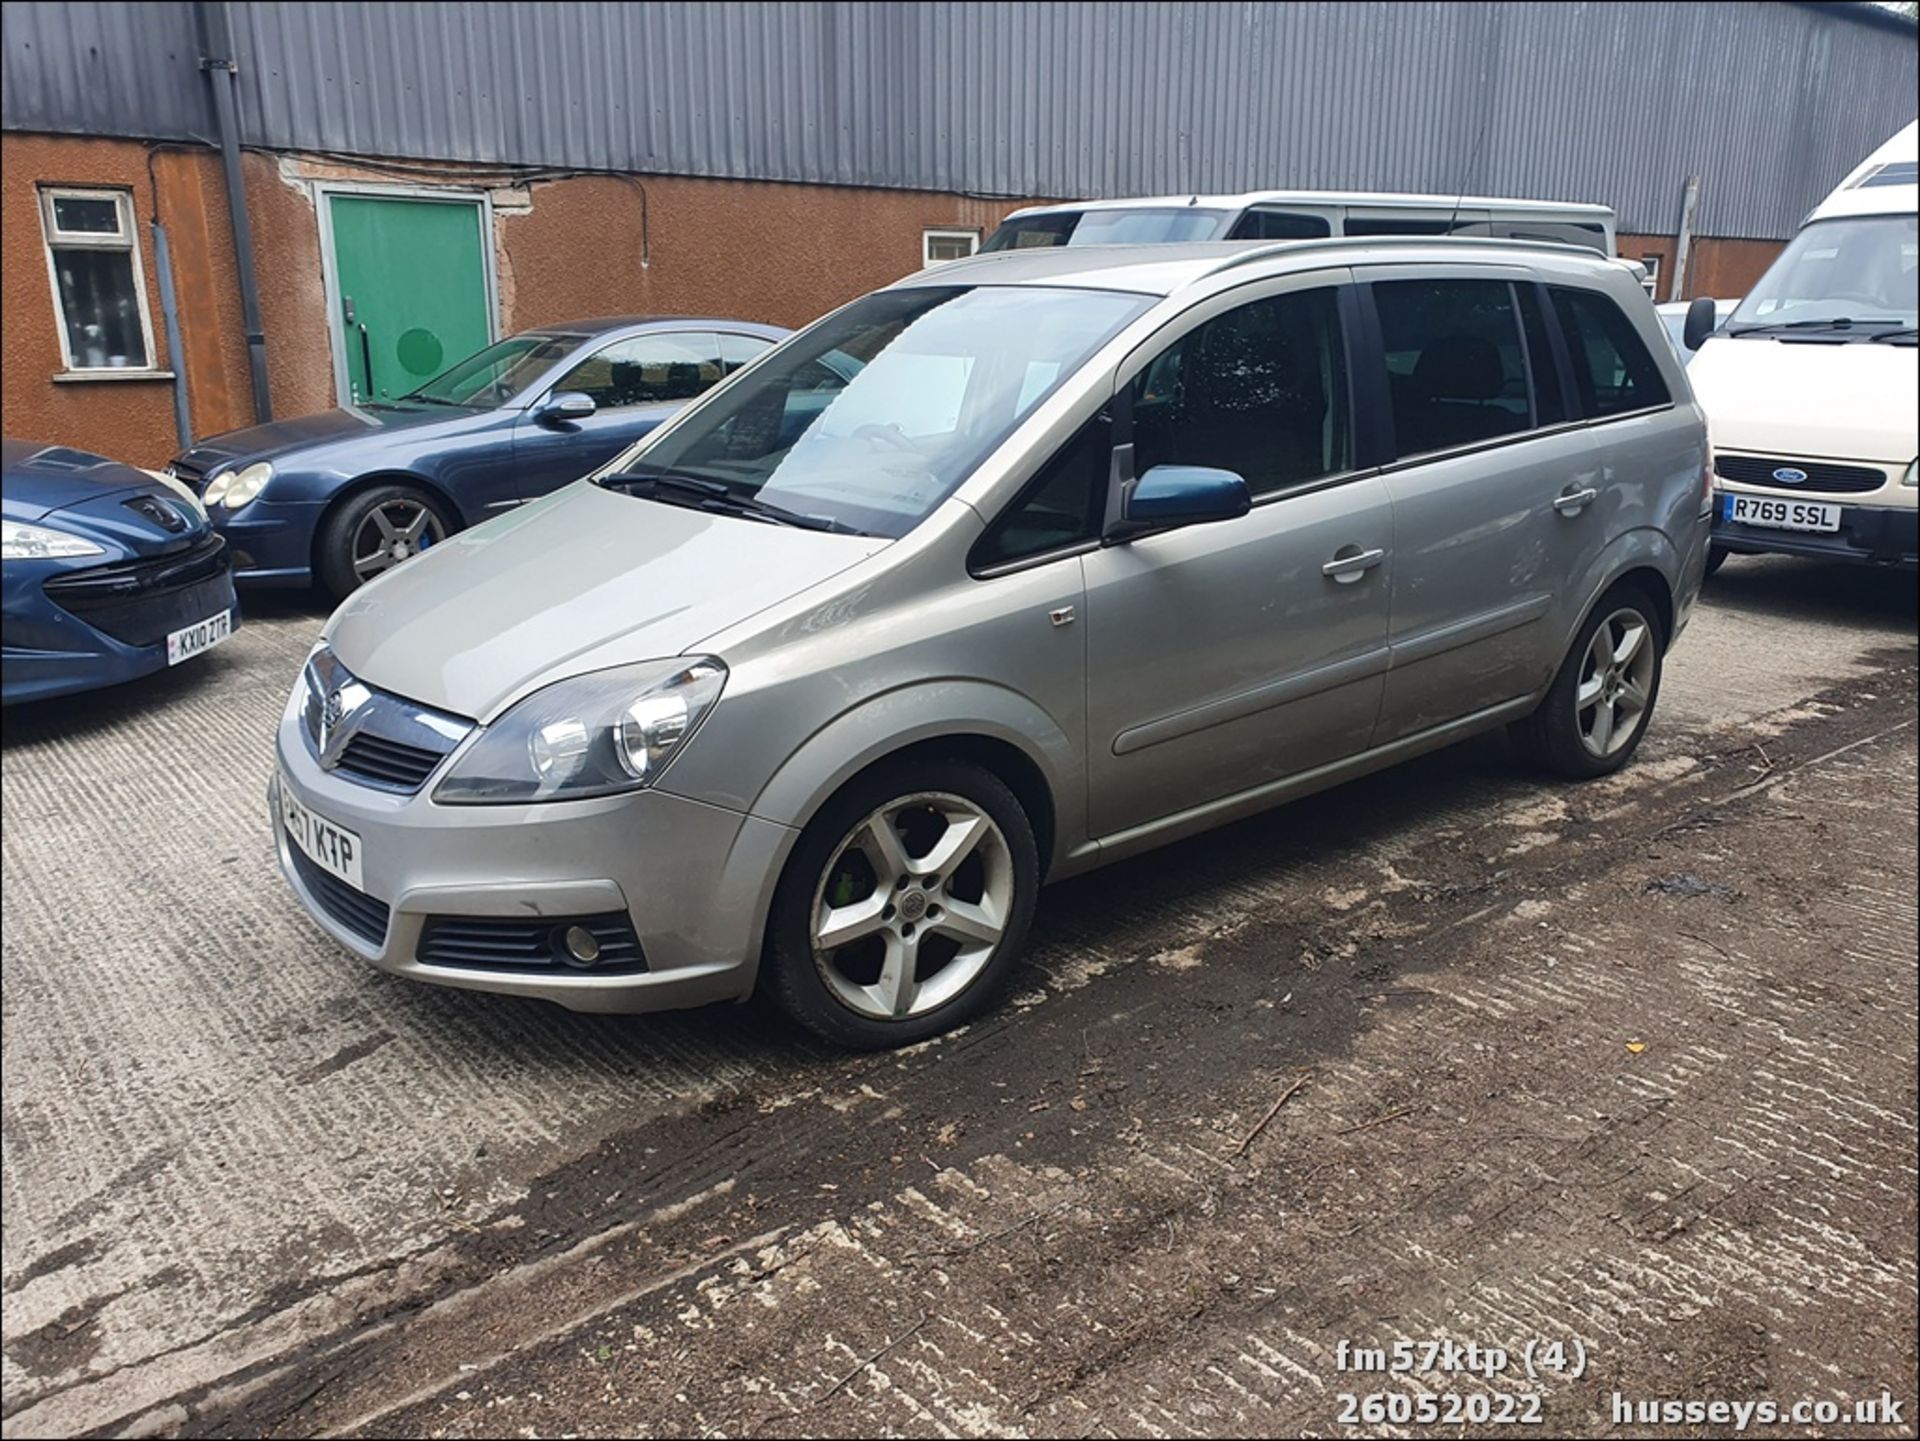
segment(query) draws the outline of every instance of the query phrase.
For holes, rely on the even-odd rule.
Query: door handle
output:
[[[1599,493],[1596,488],[1588,487],[1580,489],[1564,491],[1552,501],[1554,509],[1564,515],[1574,515],[1598,498]]]
[[[1359,580],[1365,572],[1380,564],[1386,557],[1387,552],[1380,548],[1362,550],[1356,546],[1345,546],[1322,566],[1322,574],[1344,585]]]
[[[372,369],[372,358],[368,328],[365,323],[359,323],[357,327],[366,381],[366,398],[371,400],[375,393],[375,385]]]

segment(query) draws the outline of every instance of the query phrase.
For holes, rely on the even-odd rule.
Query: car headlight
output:
[[[554,683],[517,702],[464,752],[433,793],[443,803],[474,804],[580,799],[640,789],[652,785],[721,693],[728,672],[718,659],[680,657],[609,669]]]
[[[104,554],[102,547],[79,536],[38,526],[10,521],[0,524],[0,558],[9,561],[73,558]]]
[[[209,509],[219,504],[229,510],[237,510],[256,497],[272,477],[273,469],[268,462],[258,462],[238,470],[217,475],[209,484],[203,496],[204,503]]]
[[[1901,482],[1904,487],[1915,488],[1920,485],[1920,460],[1916,460],[1908,466]]]

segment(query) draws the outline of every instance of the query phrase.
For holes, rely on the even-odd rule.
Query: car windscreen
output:
[[[1151,297],[1117,292],[1044,287],[913,287],[875,293],[828,317],[780,347],[680,422],[621,458],[613,469],[721,485],[734,496],[870,534],[899,538],[942,502],[1023,418],[1119,329],[1153,303]]]
[[[401,399],[433,403],[481,407],[500,405],[540,377],[548,368],[571,353],[580,344],[580,337],[529,333],[507,338],[470,356]]]
[[[1184,207],[1070,211],[1056,211],[1008,219],[981,248],[982,252],[1068,245],[1153,244],[1206,241],[1219,238],[1229,216],[1224,210]]]
[[[1914,214],[1831,219],[1804,226],[1740,304],[1724,328],[1731,335],[1787,328],[1879,329],[1920,324],[1920,286],[1916,279],[1920,251]]]

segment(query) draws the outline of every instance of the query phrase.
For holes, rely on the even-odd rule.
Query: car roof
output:
[[[1247,277],[1349,265],[1419,263],[1497,264],[1504,262],[1596,275],[1632,269],[1631,263],[1604,256],[1583,246],[1500,239],[1394,236],[1270,242],[1255,241],[1039,248],[993,252],[943,263],[905,277],[892,288],[957,285],[1003,285],[1101,289],[1170,297],[1229,271],[1249,270]]]
[[[1269,190],[1217,195],[1191,194],[1064,202],[1021,209],[1008,214],[1007,220],[1052,213],[1157,208],[1241,209],[1255,205],[1282,204],[1336,206],[1358,205],[1423,209],[1494,208],[1511,211],[1585,216],[1597,220],[1613,221],[1616,213],[1606,205],[1582,202],[1556,202],[1531,199],[1382,192],[1283,190]]]

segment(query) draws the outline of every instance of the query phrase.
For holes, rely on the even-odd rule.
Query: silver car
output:
[[[1630,270],[1574,248],[1461,239],[1020,251],[940,266],[843,307],[750,365],[597,474],[462,534],[366,586],[336,611],[285,708],[271,799],[281,864],[298,898],[338,942],[397,975],[605,1012],[743,999],[761,986],[806,1027],[849,1047],[885,1047],[934,1035],[989,1007],[1016,964],[1041,886],[1505,724],[1545,768],[1587,778],[1624,766],[1650,724],[1666,652],[1688,618],[1706,561],[1707,436],[1678,360]]]

